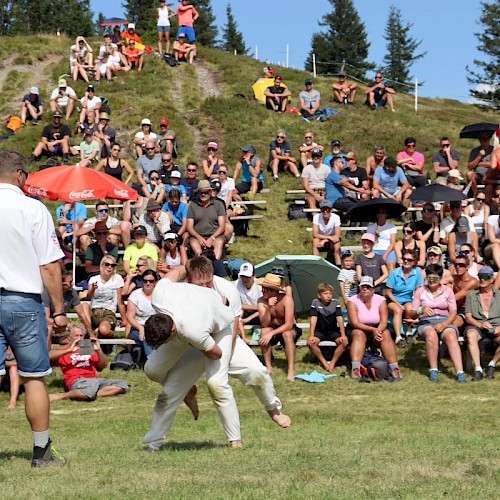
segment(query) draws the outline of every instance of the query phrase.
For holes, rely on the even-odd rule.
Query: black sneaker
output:
[[[495,366],[489,366],[487,367],[487,371],[486,378],[489,379],[494,379],[495,377]]]
[[[476,370],[472,378],[472,382],[477,382],[482,380],[483,378],[483,372],[478,370]]]
[[[53,447],[50,438],[48,442],[44,448],[35,446],[33,449],[33,456],[31,464],[32,467],[43,467],[55,465],[65,465],[67,462],[65,458]]]
[[[31,156],[28,161],[31,163],[39,161],[39,158],[34,155],[31,155]]]

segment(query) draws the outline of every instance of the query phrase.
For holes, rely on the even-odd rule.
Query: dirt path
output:
[[[198,80],[199,85],[203,92],[206,98],[211,97],[218,97],[221,95],[220,86],[220,80],[216,72],[210,68],[208,64],[203,61],[196,61],[195,68]]]

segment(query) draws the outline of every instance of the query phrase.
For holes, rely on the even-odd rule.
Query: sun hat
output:
[[[157,201],[153,199],[149,199],[147,205],[146,210],[149,211],[156,210],[160,210],[161,208],[161,207]]]
[[[448,176],[451,177],[458,178],[459,180],[463,180],[463,178],[461,175],[459,170],[457,169],[451,169],[450,171],[449,169]]]
[[[437,246],[432,246],[427,249],[427,254],[433,253],[434,254],[438,255],[442,255],[442,250]]]
[[[141,121],[141,126],[146,125],[147,125],[151,126],[152,124],[150,120],[151,119],[145,118]]]
[[[202,180],[200,180],[198,184],[198,191],[205,190],[210,190],[211,188],[210,182],[208,180],[204,179]]]
[[[29,92],[32,94],[36,94],[37,95],[39,94],[39,90],[38,87],[34,87],[36,86],[32,87],[31,87]]]
[[[281,277],[277,275],[271,273],[267,273],[264,277],[256,280],[257,284],[263,287],[271,289],[276,290],[282,293],[285,293],[285,289],[281,286]]]
[[[58,87],[62,88],[66,88],[67,86],[67,81],[64,79],[59,79],[58,83]]]

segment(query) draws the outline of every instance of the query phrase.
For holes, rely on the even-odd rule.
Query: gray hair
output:
[[[0,152],[0,178],[7,180],[15,175],[18,170],[26,170],[26,160],[24,156],[19,152],[14,150],[4,150]]]
[[[287,138],[287,135],[285,130],[281,129],[280,129],[278,130],[277,130],[276,134],[279,135],[277,134],[282,134],[286,137],[284,138]]]

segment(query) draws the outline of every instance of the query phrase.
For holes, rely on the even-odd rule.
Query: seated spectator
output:
[[[181,183],[181,173],[178,169],[173,169],[170,174],[170,184],[166,184],[165,187],[166,198],[168,199],[172,190],[176,190],[180,192],[182,202],[187,203],[187,198],[186,191],[184,187]]]
[[[131,67],[127,64],[127,60],[125,56],[121,53],[116,45],[112,44],[107,50],[108,58],[108,65],[111,71],[111,74],[114,75],[121,71],[127,72],[131,70]]]
[[[357,165],[358,157],[355,152],[351,151],[345,156],[345,160],[347,163],[347,167],[342,173],[347,176],[351,184],[359,188],[366,190],[362,193],[347,191],[346,196],[355,200],[367,200],[371,198],[370,189],[370,185],[368,180],[368,176],[365,169]]]
[[[396,347],[388,329],[388,310],[386,301],[384,297],[375,293],[373,277],[363,276],[360,281],[358,294],[348,299],[347,307],[349,322],[352,328],[352,338],[350,350],[352,367],[351,378],[359,379],[361,375],[361,364],[367,346],[375,350],[380,347],[383,356],[389,365],[390,374],[394,380],[398,381],[402,379],[398,363]]]
[[[281,129],[277,131],[276,139],[270,143],[270,152],[268,166],[268,171],[272,172],[274,181],[279,181],[278,172],[289,170],[291,174],[300,179],[300,175],[296,165],[296,159],[290,156],[291,148],[287,140],[287,136],[284,130]]]
[[[241,201],[241,195],[247,193],[248,193],[248,200],[254,200],[256,194],[262,190],[264,183],[264,175],[262,169],[262,161],[256,154],[256,148],[251,144],[247,144],[242,148],[242,152],[233,174],[233,179],[236,184],[241,170],[242,174],[241,182],[235,185],[236,190],[235,199]]]
[[[135,148],[137,158],[140,158],[143,154],[147,153],[146,149],[146,145],[148,141],[152,142],[154,146],[153,152],[152,154],[156,153],[157,134],[152,131],[152,123],[148,118],[144,118],[141,122],[141,130],[135,134],[133,141]]]
[[[297,326],[295,322],[295,308],[292,295],[287,293],[285,289],[282,285],[282,281],[280,276],[269,273],[264,277],[257,280],[257,284],[261,285],[263,295],[258,301],[258,307],[260,323],[262,327],[259,343],[260,344],[266,368],[268,373],[272,373],[272,346],[281,343],[284,347],[287,360],[287,380],[293,382],[295,378],[294,372],[295,356],[295,344],[302,332]]]
[[[160,132],[158,136],[158,145],[160,149],[160,153],[169,153],[173,157],[177,157],[177,151],[176,132],[169,128],[169,122],[166,118],[162,118],[159,124],[160,128]]]
[[[387,156],[386,155],[385,147],[382,145],[377,145],[372,156],[368,157],[366,161],[366,169],[371,189],[373,186],[373,180],[374,174],[377,168],[384,166],[384,162]]]
[[[159,251],[162,246],[165,235],[170,232],[170,217],[164,212],[162,212],[161,207],[157,201],[153,199],[149,199],[146,208],[146,213],[140,216],[139,225],[144,226],[147,232],[147,241],[156,246],[158,251]]]
[[[271,110],[278,112],[284,112],[288,103],[289,97],[291,96],[291,92],[282,84],[282,79],[280,75],[276,75],[274,79],[274,85],[269,87],[264,91],[264,95],[266,100],[266,107]]]
[[[347,348],[348,344],[342,312],[339,304],[337,300],[333,298],[333,286],[327,283],[321,283],[318,287],[317,298],[312,301],[310,312],[310,332],[307,341],[308,347],[327,372],[334,373],[336,365]],[[318,344],[323,341],[328,341],[337,343],[332,359],[328,362],[325,358]]]
[[[121,224],[116,218],[109,215],[109,207],[106,201],[101,200],[97,202],[95,209],[97,215],[86,220],[81,228],[77,231],[76,235],[79,237],[80,247],[81,251],[85,252],[91,243],[91,241],[89,233],[95,232],[101,225],[97,226],[97,222],[101,221],[105,222],[106,226],[109,231],[107,238],[114,246],[118,246],[120,237],[121,235],[124,246],[128,246],[130,242],[127,238],[126,230],[122,232]]]
[[[102,259],[105,255],[110,255],[117,259],[118,255],[118,247],[107,240],[110,232],[104,220],[100,220],[95,223],[93,233],[96,240],[87,247],[85,257],[85,270],[87,274],[87,278],[99,273]]]
[[[367,97],[365,104],[369,105],[373,111],[384,107],[388,104],[392,112],[395,112],[393,96],[397,93],[394,89],[388,86],[386,81],[385,81],[381,72],[376,73],[375,80],[370,83],[365,91]]]
[[[500,215],[492,215],[488,218],[486,227],[487,231],[487,243],[484,251],[484,255],[488,258],[493,260],[498,268],[500,268]]]
[[[74,133],[76,137],[80,133],[84,136],[85,132],[90,132],[92,135],[98,132],[99,128],[98,124],[95,117],[96,117],[94,110],[88,110],[85,115],[85,122],[82,123],[78,122],[76,123]],[[99,145],[101,144],[99,139]]]
[[[122,230],[127,232],[129,240],[130,241],[131,232],[134,227],[140,225],[140,219],[141,215],[145,214],[147,206],[148,199],[140,195],[138,191],[138,199],[135,201],[128,201],[124,202],[123,207],[123,217]]]
[[[492,166],[486,173],[483,178],[483,182],[485,186],[486,196],[488,203],[491,203],[492,211],[493,216],[493,207],[495,207],[495,214],[499,213],[500,184],[500,168],[496,166],[500,165],[500,148],[496,148],[492,154]]]
[[[116,258],[107,253],[101,260],[99,274],[92,276],[89,280],[87,298],[90,302],[83,303],[86,314],[90,315],[93,329],[97,329],[99,338],[113,338],[115,329],[117,325],[117,319],[116,314],[117,308],[120,313],[123,322],[125,324],[126,312],[123,300],[123,290],[124,282],[122,276],[116,273]]]
[[[342,144],[338,139],[331,140],[331,154],[325,157],[324,162],[326,164],[333,168],[333,164],[332,161],[338,158],[341,158],[343,162],[343,168],[347,168],[347,163],[345,159],[345,154],[341,152]]]
[[[313,88],[313,81],[310,79],[305,79],[305,90],[299,93],[300,111],[303,120],[309,122],[314,119],[318,121],[325,121],[325,118],[320,110],[321,101],[320,92]]]
[[[352,105],[354,102],[358,86],[357,83],[353,82],[347,80],[347,75],[343,72],[338,73],[338,82],[332,84],[333,94],[333,101],[342,104],[348,104]]]
[[[484,237],[486,233],[485,229],[487,224],[487,221],[490,215],[490,206],[486,202],[486,195],[484,190],[480,189],[476,190],[476,194],[473,203],[464,208],[464,215],[469,216],[473,222],[477,233],[480,239]]]
[[[106,79],[108,83],[112,82],[113,73],[112,69],[113,65],[109,60],[109,54],[105,53],[97,58],[95,63],[94,72],[94,79],[98,84],[102,78]]]
[[[493,147],[490,143],[491,136],[491,132],[489,133],[483,133],[479,138],[479,146],[471,150],[467,166],[468,166],[467,179],[471,184],[471,192],[476,195],[478,184],[483,184],[484,176],[491,167],[491,159],[493,151]]]
[[[149,172],[148,183],[144,186],[142,188],[143,193],[146,198],[154,200],[161,204],[164,202],[167,197],[165,186],[161,181],[160,175],[158,171],[154,170]]]
[[[192,199],[194,194],[197,190],[199,181],[198,176],[198,165],[194,162],[189,162],[186,167],[186,176],[181,178],[181,183],[184,187],[186,191],[187,199],[190,200]]]
[[[101,56],[108,52],[112,49],[110,48],[117,48],[118,46],[117,44],[113,42],[112,37],[109,33],[105,33],[103,36],[103,44],[100,46],[98,55]]]
[[[182,243],[182,239],[175,233],[167,233],[165,236],[164,244],[161,249],[160,258],[158,264],[157,269],[160,274],[165,274],[172,269],[178,266],[185,266],[188,260],[186,248]]]
[[[135,29],[136,28],[134,23],[128,23],[127,28],[127,29],[122,32],[121,35],[122,41],[126,47],[130,42],[130,41],[134,41],[142,45],[142,41],[140,37],[137,33]]]
[[[173,45],[173,54],[175,59],[180,62],[189,62],[189,64],[192,64],[197,54],[196,51],[196,45],[192,43],[187,43],[186,40],[187,36],[183,33],[179,33],[178,38]]]
[[[341,270],[338,275],[337,279],[339,283],[342,298],[345,309],[346,308],[348,299],[358,293],[358,286],[359,282],[355,266],[354,255],[351,250],[344,250],[341,254]]]
[[[75,204],[75,210],[73,210],[73,203],[65,203],[57,207],[56,212],[56,220],[58,224],[58,228],[61,234],[62,239],[69,243],[73,242],[73,236],[80,228],[84,223],[87,216],[87,207],[83,203],[77,202]]]
[[[340,265],[341,261],[340,257],[341,245],[340,247],[341,237],[341,226],[340,217],[336,214],[332,212],[332,203],[328,200],[322,200],[320,203],[320,213],[313,216],[313,255],[319,256],[321,251],[325,251],[334,256],[335,264]]]
[[[93,49],[83,36],[77,36],[75,44],[70,47],[70,60],[69,58],[71,78],[76,82],[80,76],[86,83],[89,83],[88,70],[92,69]]]
[[[149,192],[148,185],[146,179],[149,179],[150,174],[154,171],[160,180],[160,175],[159,173],[162,168],[162,164],[161,155],[156,153],[156,146],[154,140],[147,140],[145,150],[146,154],[140,156],[136,163],[137,173],[137,178],[139,183],[142,187],[143,193]]]
[[[120,50],[122,48],[124,44],[124,40],[123,40],[119,25],[114,25],[113,30],[111,37],[111,42],[117,45]]]
[[[370,194],[362,187],[358,188],[352,184],[347,176],[343,173],[344,165],[342,158],[338,158],[333,161],[332,170],[326,179],[325,183],[326,199],[332,203],[332,207],[344,213],[349,211],[357,202],[346,196],[346,190],[352,191],[361,194],[359,195]]]
[[[440,150],[432,156],[432,163],[434,171],[436,175],[435,183],[446,185],[449,171],[453,169],[458,169],[460,157],[458,152],[452,148],[450,139],[447,137],[442,137],[440,141]]]
[[[86,120],[87,112],[93,110],[95,113],[95,119],[96,125],[99,121],[100,117],[99,115],[102,104],[101,98],[95,95],[95,89],[93,85],[88,85],[86,93],[84,97],[80,99],[81,111],[79,117],[79,124],[83,124]]]
[[[243,313],[240,319],[242,325],[260,325],[260,322],[258,308],[258,302],[262,295],[262,287],[257,284],[255,276],[255,267],[250,263],[246,262],[241,265],[239,271],[237,280],[235,283],[236,288],[240,296]],[[242,335],[242,339],[249,344],[249,340],[246,336],[244,328],[240,328]]]
[[[110,152],[110,156],[101,160],[95,168],[96,171],[102,171],[120,181],[124,182],[125,184],[129,184],[133,178],[134,172],[129,163],[125,160],[120,158],[121,146],[119,143],[115,142],[111,147]],[[127,176],[123,179],[124,170]],[[102,112],[101,119],[103,114]]]
[[[100,154],[101,158],[105,158],[110,156],[110,152],[112,147],[116,141],[116,129],[109,125],[110,117],[107,112],[100,112],[99,117],[99,121],[98,125],[97,130],[94,131],[94,136],[100,141],[101,147]]]
[[[218,150],[219,148],[216,142],[210,141],[207,146],[208,157],[202,160],[202,166],[205,177],[207,180],[216,179],[218,178],[218,171],[220,166],[224,165],[224,160],[218,157]]]
[[[145,49],[139,49],[136,45],[136,40],[130,39],[128,44],[124,50],[124,58],[125,56],[127,66],[132,70],[135,69],[139,72],[143,70],[144,60]]]
[[[229,177],[229,173],[227,165],[222,165],[218,171],[218,180],[220,184],[220,191],[218,197],[224,202],[226,207],[226,211],[230,211],[232,204],[231,206],[236,190],[234,180],[233,178]]]
[[[132,270],[136,269],[138,261],[145,256],[149,257],[155,264],[159,259],[159,253],[156,247],[152,244],[146,241],[147,232],[145,227],[141,226],[138,226],[133,229],[132,236],[134,240],[125,250],[123,261],[123,269],[125,273],[129,273]]]
[[[470,291],[477,289],[479,285],[479,282],[477,278],[471,276],[468,272],[470,261],[467,255],[460,253],[457,256],[454,262],[453,271],[453,291],[455,295],[455,299],[457,304],[457,316],[454,322],[455,326],[461,329],[464,325],[465,319],[465,305],[466,297]]]
[[[410,203],[409,197],[411,193],[411,187],[402,169],[398,167],[395,158],[388,157],[384,160],[384,164],[383,168],[379,168],[374,172],[372,194],[373,198],[383,198],[392,199],[401,203],[408,207]]]
[[[90,167],[94,163],[99,162],[99,155],[100,147],[98,141],[94,137],[92,131],[86,131],[84,135],[84,140],[80,144],[80,160],[77,164],[77,166],[84,167]]]
[[[419,240],[424,242],[427,249],[433,246],[439,245],[440,236],[439,233],[439,221],[436,215],[436,211],[434,205],[431,203],[426,203],[422,209],[422,219],[416,222],[415,225],[417,231],[416,235]]]
[[[443,258],[442,251],[439,246],[432,246],[427,249],[427,256],[429,265],[433,265],[442,266],[442,262]],[[441,284],[446,286],[453,287],[453,277],[450,270],[443,268],[443,273],[441,281]],[[425,268],[423,272],[423,278],[425,282],[426,277],[426,273]]]
[[[261,78],[274,78],[273,76],[276,71],[271,67],[269,66],[267,66],[262,69],[262,76],[259,76],[256,80],[256,81]]]
[[[440,284],[443,277],[443,268],[438,265],[429,265],[426,269],[426,282],[423,287],[417,289],[414,295],[412,307],[412,316],[420,319],[417,333],[419,337],[425,340],[427,357],[430,367],[429,381],[438,382],[439,375],[438,364],[439,343],[440,339],[447,346],[450,357],[457,373],[457,382],[466,384],[466,378],[463,369],[462,356],[458,339],[459,333],[457,328],[453,323],[457,314],[457,307],[452,288]]]
[[[131,294],[135,289],[139,289],[143,287],[142,276],[147,270],[155,270],[155,268],[158,264],[153,261],[150,257],[144,255],[139,258],[137,262],[135,270],[130,270],[126,275],[124,282],[123,292],[123,296],[125,297]]]
[[[388,300],[388,309],[392,313],[393,317],[392,323],[396,338],[395,342],[398,347],[402,348],[406,347],[406,342],[402,337],[403,317],[409,318],[413,299],[414,292],[423,285],[422,273],[420,269],[416,267],[417,257],[415,250],[404,249],[402,257],[402,262],[401,266],[391,271],[387,280],[386,287],[386,296]]]
[[[73,88],[67,86],[67,81],[61,78],[58,82],[58,87],[51,92],[50,101],[50,109],[52,114],[57,111],[62,114],[65,114],[66,120],[69,120],[75,108],[75,103],[79,100]]]
[[[213,179],[210,181],[211,193],[211,197],[215,203],[221,204],[224,208],[225,214],[225,227],[223,235],[226,242],[230,242],[234,233],[234,227],[231,222],[230,219],[234,214],[232,207],[228,210],[224,201],[220,197],[221,183],[217,179]]]
[[[178,189],[172,189],[169,193],[167,202],[162,206],[162,210],[169,214],[171,222],[170,227],[171,231],[181,237],[186,231],[187,227],[187,221],[188,205],[180,200],[181,194]]]
[[[447,181],[446,182],[446,186],[452,189],[456,189],[457,190],[462,191],[462,187],[460,183],[463,179],[463,178],[460,173],[457,169],[451,169],[448,173]]]
[[[494,343],[496,350],[494,357],[488,364],[486,378],[490,379],[494,378],[496,365],[500,359],[500,290],[494,287],[493,283],[494,273],[492,267],[486,266],[479,270],[479,289],[468,293],[465,302],[465,318],[468,325],[466,328],[464,335],[467,339],[468,349],[474,365],[474,375],[472,381],[481,381],[483,378],[483,370],[481,364],[479,342],[484,339],[487,339]]]
[[[322,151],[319,149],[315,149],[311,151],[312,157],[312,162],[305,167],[302,173],[302,179],[304,188],[307,194],[306,200],[309,208],[318,208],[318,206],[325,198],[325,191],[326,179],[332,170],[322,162]]]
[[[56,112],[53,115],[53,123],[43,128],[41,140],[35,148],[30,159],[31,162],[39,161],[42,154],[49,156],[63,155],[63,162],[68,163],[70,150],[70,139],[71,133],[69,127],[61,122],[62,113]]]
[[[20,112],[22,125],[24,126],[27,120],[31,120],[33,125],[37,125],[41,119],[44,113],[43,102],[39,95],[39,91],[37,87],[31,87],[29,93],[24,95],[22,103]]]
[[[397,261],[397,257],[394,249],[396,241],[397,230],[394,224],[387,222],[387,212],[384,208],[379,208],[376,213],[376,223],[370,224],[367,228],[367,233],[373,234],[376,239],[375,245],[373,249],[376,254],[381,255],[383,259],[387,264],[389,272],[393,270],[396,266]]]
[[[475,231],[474,223],[468,216],[464,215],[462,206],[461,201],[451,201],[449,204],[450,214],[442,219],[440,226],[440,243],[447,246],[449,242],[449,235],[454,228],[459,218],[463,216],[468,220],[469,224],[469,231]]]
[[[161,153],[161,168],[158,173],[160,174],[161,182],[167,186],[171,184],[171,175],[175,170],[180,174],[179,177],[180,182],[182,183],[182,175],[180,167],[178,165],[174,164],[172,154],[167,152],[163,152],[165,153]]]
[[[51,401],[67,399],[78,401],[92,401],[99,397],[108,397],[125,393],[128,389],[128,384],[122,379],[106,379],[98,377],[96,372],[100,372],[107,367],[107,358],[96,338],[91,338],[94,354],[81,354],[79,344],[85,337],[85,327],[78,325],[72,325],[68,339],[68,344],[57,349],[51,350],[49,354],[51,365],[61,367],[67,392],[52,394],[48,395]]]
[[[448,237],[448,255],[451,262],[453,262],[460,251],[461,245],[466,243],[472,245],[476,258],[479,254],[478,236],[475,231],[470,231],[470,226],[469,222],[465,216],[460,216],[456,222]]]
[[[323,146],[317,144],[314,140],[314,135],[312,131],[308,130],[304,134],[304,143],[299,147],[300,159],[300,164],[303,170],[307,165],[312,163],[312,150],[318,150],[323,153],[324,149]],[[331,169],[330,168],[329,164],[326,165]]]
[[[361,242],[363,253],[357,257],[355,261],[357,277],[359,282],[363,276],[368,276],[372,278],[376,293],[381,293],[381,284],[388,278],[388,267],[382,256],[373,251],[376,239],[374,234],[370,233],[364,233],[361,238]]]
[[[473,246],[470,244],[465,243],[460,246],[460,251],[456,258],[460,256],[466,256],[469,262],[467,272],[470,276],[476,279],[478,278],[479,269],[483,266],[477,263],[475,254]],[[450,269],[454,274],[456,271],[453,265]]]
[[[402,168],[411,187],[421,187],[427,185],[427,177],[424,173],[425,159],[424,155],[416,150],[416,139],[413,137],[407,137],[404,142],[404,151],[399,151],[396,157],[398,166]]]
[[[152,294],[158,281],[159,277],[155,271],[149,269],[143,272],[142,279],[143,287],[135,290],[130,295],[127,302],[127,324],[131,326],[129,337],[136,341],[140,346],[146,357],[150,356],[153,350],[145,341],[144,328],[144,324],[150,317],[156,313],[151,303]]]
[[[424,241],[417,239],[417,229],[414,222],[404,223],[403,230],[403,239],[396,241],[394,248],[399,266],[403,266],[403,254],[409,250],[415,252],[415,260],[414,265],[420,268],[426,267],[426,246]]]

